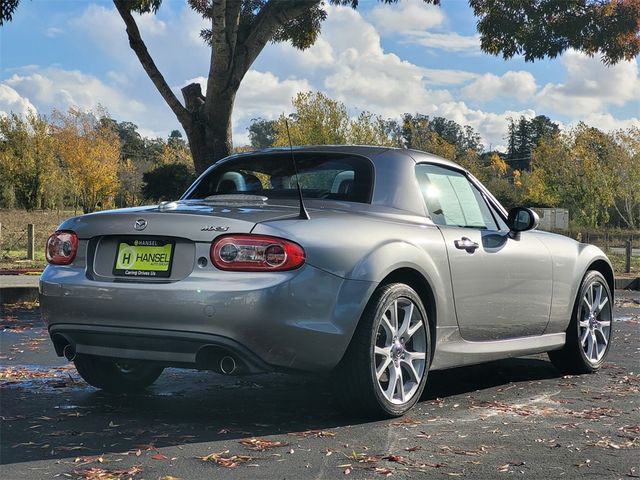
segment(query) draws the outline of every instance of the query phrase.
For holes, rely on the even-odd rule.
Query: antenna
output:
[[[300,209],[299,216],[300,219],[310,220],[310,217],[305,207],[303,197],[302,190],[299,183],[297,166],[292,145],[289,129],[288,121],[285,117],[285,122],[286,128],[290,149],[291,156],[294,169],[295,176],[298,193]]]

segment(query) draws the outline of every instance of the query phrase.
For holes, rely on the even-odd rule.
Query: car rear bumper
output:
[[[259,373],[274,369],[255,354],[238,343],[227,338],[215,335],[154,329],[126,328],[76,324],[55,324],[50,327],[49,332],[58,355],[93,355],[112,358],[118,360],[136,360],[169,366],[215,370],[220,371],[220,363],[224,357],[232,357],[240,370],[246,373]],[[64,349],[71,347],[69,353]]]
[[[67,343],[79,354],[92,354],[121,359],[153,361],[167,365],[204,368],[222,352],[233,354],[251,372],[273,369],[289,369],[313,371],[325,371],[334,367],[343,356],[367,301],[375,286],[373,282],[346,280],[305,264],[301,269],[289,272],[250,273],[228,272],[194,273],[182,281],[170,283],[148,282],[98,282],[88,278],[83,268],[49,266],[42,275],[40,285],[41,311],[59,356]]]

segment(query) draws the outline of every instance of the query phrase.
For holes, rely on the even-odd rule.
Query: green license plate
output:
[[[114,276],[149,277],[169,277],[171,273],[171,266],[175,242],[163,239],[146,238],[142,239],[134,239],[120,240],[117,246],[115,264],[113,270]]]

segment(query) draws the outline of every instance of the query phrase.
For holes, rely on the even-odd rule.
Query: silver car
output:
[[[419,151],[359,146],[325,146],[288,149],[272,149],[229,157],[216,163],[197,179],[180,200],[157,205],[101,212],[68,219],[47,241],[48,266],[40,279],[41,311],[58,355],[72,359],[80,375],[91,385],[110,391],[127,392],[149,387],[167,366],[211,370],[228,375],[274,371],[330,372],[345,407],[367,416],[396,416],[404,414],[420,399],[429,371],[548,351],[552,363],[563,373],[587,373],[600,369],[611,345],[614,277],[610,262],[600,249],[559,235],[535,230],[538,216],[527,207],[507,211],[473,176],[456,164]]]

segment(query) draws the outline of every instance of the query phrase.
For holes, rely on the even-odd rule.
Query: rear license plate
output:
[[[113,270],[113,276],[152,277],[169,277],[171,273],[172,260],[175,243],[170,240],[149,238],[132,239],[120,240],[117,245],[115,262]]]

